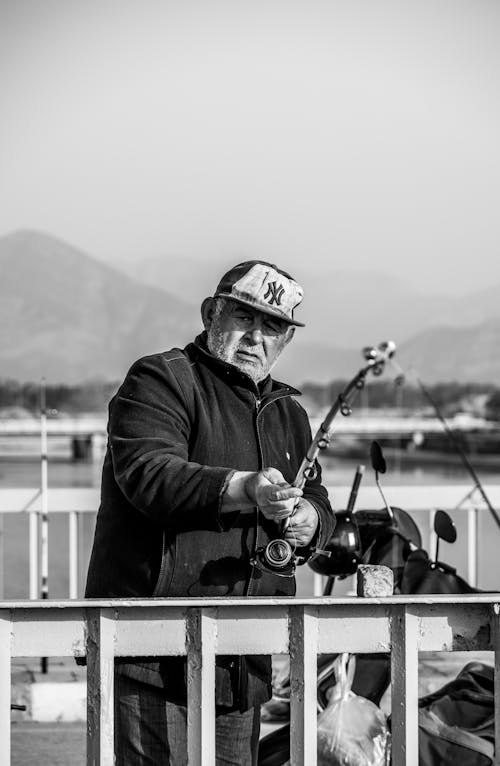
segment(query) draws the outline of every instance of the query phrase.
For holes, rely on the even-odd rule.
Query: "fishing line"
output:
[[[480,493],[498,528],[500,529],[500,518],[492,504],[474,468],[453,431],[448,424],[436,402],[418,375],[413,370],[412,375],[424,395],[433,408],[438,418],[441,423],[448,438],[454,448],[461,459],[463,464],[472,478],[474,483],[474,489],[477,489]],[[399,384],[405,381],[407,377],[401,367],[391,359],[390,362],[398,371],[398,379]]]

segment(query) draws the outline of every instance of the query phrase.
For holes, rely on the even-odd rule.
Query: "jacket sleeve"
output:
[[[219,516],[221,496],[232,473],[231,468],[202,465],[189,460],[189,445],[191,429],[188,395],[173,370],[175,360],[159,356],[150,356],[139,360],[133,365],[111,403],[108,427],[108,440],[115,480],[121,491],[133,506],[163,526],[176,529],[200,527],[217,530],[222,529]],[[180,365],[184,355],[179,351]]]

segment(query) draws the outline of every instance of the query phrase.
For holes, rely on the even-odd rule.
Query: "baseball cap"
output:
[[[259,311],[276,317],[290,324],[298,326],[304,326],[304,324],[294,319],[293,314],[296,307],[301,303],[303,296],[303,289],[288,273],[283,271],[273,264],[262,261],[245,261],[235,266],[226,273],[220,281],[213,297],[224,297],[249,306]]]

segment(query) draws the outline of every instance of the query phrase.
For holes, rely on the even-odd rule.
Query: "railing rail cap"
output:
[[[258,598],[230,598],[226,597],[197,599],[193,598],[117,599],[52,600],[48,599],[12,601],[6,600],[0,601],[0,610],[65,609],[109,609],[146,608],[151,609],[178,608],[200,608],[204,609],[226,607],[248,608],[261,607],[280,607],[284,608],[306,606],[354,606],[359,607],[360,603],[368,605],[399,606],[416,604],[457,605],[495,604],[500,602],[500,592],[489,592],[466,595],[446,594],[418,595],[396,595],[380,598],[341,597],[287,598],[262,597]]]

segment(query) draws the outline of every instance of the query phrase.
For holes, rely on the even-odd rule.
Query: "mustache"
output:
[[[250,354],[257,357],[257,358],[261,359],[262,357],[261,349],[259,348],[260,344],[248,344],[247,342],[238,344],[237,351],[242,351]]]

